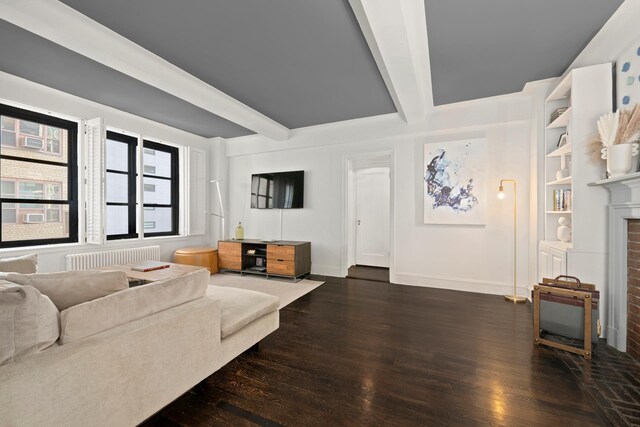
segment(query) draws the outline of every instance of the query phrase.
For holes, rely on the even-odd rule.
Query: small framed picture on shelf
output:
[[[562,134],[561,134],[558,140],[556,148],[557,149],[567,144],[567,134],[566,132]]]

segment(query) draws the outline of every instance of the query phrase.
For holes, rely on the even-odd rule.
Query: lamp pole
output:
[[[517,295],[517,187],[515,179],[503,179],[500,181],[498,197],[504,200],[504,183],[513,183],[513,258],[513,295],[505,295],[504,299],[515,304],[526,302],[526,297],[520,296]]]

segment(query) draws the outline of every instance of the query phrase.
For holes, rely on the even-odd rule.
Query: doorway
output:
[[[347,260],[347,277],[374,280],[388,281],[391,262],[391,248],[392,200],[391,183],[391,155],[387,153],[373,153],[368,155],[355,156],[347,161]]]

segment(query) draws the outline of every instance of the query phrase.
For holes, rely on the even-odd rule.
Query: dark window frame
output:
[[[170,204],[143,203],[143,223],[144,221],[144,207],[165,208],[171,208],[172,216],[171,231],[163,232],[154,232],[148,233],[143,231],[145,237],[154,237],[179,235],[179,202],[180,198],[179,191],[179,148],[148,140],[143,140],[143,161],[142,163],[144,171],[144,149],[148,149],[165,152],[171,154],[171,177],[164,177],[151,174],[143,174],[143,177],[166,180],[171,181],[171,197]]]
[[[2,241],[2,208],[0,212],[0,248],[9,248],[70,243],[77,243],[79,232],[78,197],[79,190],[78,181],[77,143],[78,137],[78,123],[60,118],[6,105],[0,103],[0,116],[8,116],[16,119],[36,122],[41,125],[50,126],[66,129],[68,133],[67,148],[67,163],[13,156],[0,153],[0,159],[13,160],[36,165],[40,164],[67,167],[67,199],[52,200],[34,199],[6,198],[0,197],[0,208],[3,203],[50,204],[69,205],[69,236],[61,238],[38,239]]]
[[[128,162],[127,172],[118,170],[106,169],[106,173],[112,173],[127,176],[128,190],[128,198],[127,202],[110,202],[106,201],[106,206],[127,206],[128,210],[128,232],[123,234],[107,234],[106,240],[117,240],[138,238],[137,227],[137,202],[136,198],[137,190],[137,154],[138,138],[112,131],[107,131],[107,140],[111,140],[127,144]]]

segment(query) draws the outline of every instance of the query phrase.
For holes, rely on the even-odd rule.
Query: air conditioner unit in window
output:
[[[23,147],[36,149],[40,149],[40,150],[44,148],[44,141],[42,138],[34,137],[25,137],[23,143]]]
[[[29,214],[24,214],[23,218],[23,222],[26,223],[44,223],[45,221],[45,215],[42,213],[31,213]]]

